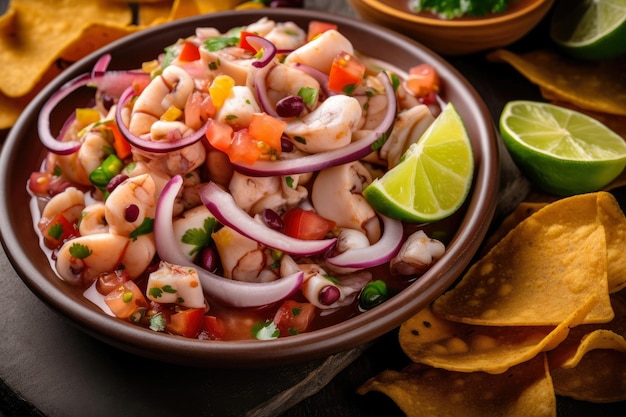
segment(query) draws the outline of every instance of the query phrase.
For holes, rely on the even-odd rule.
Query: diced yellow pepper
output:
[[[163,121],[174,121],[179,119],[183,112],[175,106],[171,105],[167,110],[161,117],[160,119]]]
[[[99,122],[101,117],[98,110],[94,108],[76,108],[76,120],[80,126],[86,126],[93,123]]]
[[[224,103],[226,99],[231,93],[235,84],[235,82],[233,78],[227,75],[219,74],[221,75],[216,76],[209,88],[209,93],[211,97],[212,101],[216,108],[220,108]]]

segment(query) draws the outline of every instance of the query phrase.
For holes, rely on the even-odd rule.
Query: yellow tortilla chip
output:
[[[365,382],[356,392],[363,394],[372,391],[378,391],[390,397],[408,417],[428,417],[437,416],[441,417],[464,416],[498,417],[502,416],[515,417],[543,417],[556,416],[556,400],[545,357],[543,353],[530,361],[516,366],[504,373],[496,375],[481,372],[463,373],[440,370],[417,364],[410,365],[401,372],[388,370]]]
[[[607,245],[607,275],[609,292],[616,292],[626,287],[626,218],[617,201],[611,194],[605,193],[600,193],[598,200],[598,212],[599,218],[605,229]]]
[[[142,28],[135,26],[124,26],[105,23],[95,23],[83,28],[79,35],[59,53],[60,58],[66,61],[73,62],[77,61],[92,52],[106,45],[127,35],[136,32]]]
[[[541,352],[552,349],[565,339],[570,328],[580,324],[596,302],[595,298],[591,298],[557,327],[537,326],[513,327],[479,326],[439,319],[428,307],[401,325],[399,333],[399,341],[403,350],[412,361],[452,371],[465,372],[480,371],[495,374],[503,373],[513,366],[528,361]]]
[[[523,221],[469,269],[458,285],[433,302],[433,311],[438,315],[449,320],[481,325],[510,326],[540,326],[559,325],[574,311],[584,304],[589,296],[596,296],[598,301],[583,323],[602,323],[610,321],[613,317],[608,291],[607,274],[607,252],[604,228],[598,219],[598,200],[600,193],[612,198],[610,194],[601,192],[574,196],[551,203]]]
[[[125,25],[131,24],[132,14],[128,5],[104,0],[85,2],[81,2],[79,8],[74,0],[59,0],[52,2],[44,0],[12,0],[15,23],[10,31],[0,38],[0,92],[9,97],[20,97],[28,94],[58,57],[60,52],[79,37],[85,27],[95,23]]]
[[[617,402],[626,400],[626,351],[610,348],[608,349],[597,349],[586,351],[574,367],[568,368],[562,367],[551,370],[555,392],[559,395],[570,397],[578,400],[599,403]]]
[[[532,82],[540,86],[544,94],[549,94],[550,98],[572,103],[580,108],[617,115],[626,116],[626,59],[587,62],[570,58],[551,50],[541,50],[518,54],[501,49],[489,53],[487,58],[492,61],[500,61],[507,62]]]

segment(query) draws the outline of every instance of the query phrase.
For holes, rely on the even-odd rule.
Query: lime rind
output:
[[[575,58],[591,60],[610,59],[626,53],[626,0],[562,0],[555,8],[550,26],[550,37],[563,51]]]
[[[626,165],[626,143],[623,138],[598,121],[579,112],[547,103],[528,101],[512,101],[505,105],[500,118],[500,130],[502,138],[514,161],[526,176],[533,182],[549,193],[564,196],[596,191],[607,185],[623,171]]]

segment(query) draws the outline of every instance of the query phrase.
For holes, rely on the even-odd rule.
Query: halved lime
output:
[[[511,101],[506,104],[500,116],[500,131],[504,142],[515,162],[529,179],[546,191],[561,196],[597,191],[617,177],[626,165],[626,144],[623,138],[600,122],[580,112],[546,103],[531,101]]]
[[[389,217],[411,222],[431,222],[447,217],[456,211],[464,202],[471,187],[474,168],[474,161],[471,143],[463,121],[453,104],[449,103],[416,143],[412,144],[403,155],[398,164],[379,178],[374,180],[362,193],[374,209]]]
[[[554,9],[550,26],[550,36],[565,52],[576,58],[593,60],[613,58],[626,53],[626,0],[561,0]]]

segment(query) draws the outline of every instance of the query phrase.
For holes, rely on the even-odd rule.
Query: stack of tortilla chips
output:
[[[596,403],[626,401],[626,256],[626,218],[612,193],[602,191],[570,197],[549,203],[523,203],[503,224],[502,238],[468,270],[457,285],[401,326],[399,334],[400,346],[414,363],[400,372],[388,369],[359,387],[359,392],[380,391],[392,398],[408,416],[556,416],[556,394]]]
[[[9,8],[0,18],[0,130],[11,128],[24,108],[40,90],[70,64],[103,46],[126,35],[148,27],[185,17],[212,12],[231,9],[240,4],[242,0],[186,0],[138,1],[132,8],[128,2],[109,0],[81,1],[70,0],[10,0]]]

